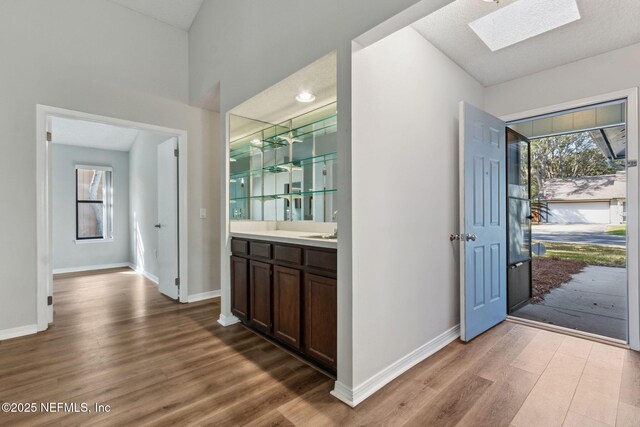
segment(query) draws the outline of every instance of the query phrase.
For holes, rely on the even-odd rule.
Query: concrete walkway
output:
[[[541,303],[528,305],[513,313],[514,316],[610,337],[623,340],[627,340],[627,277],[625,268],[593,266],[588,266],[581,272],[573,276],[571,280],[560,287],[552,290]]]

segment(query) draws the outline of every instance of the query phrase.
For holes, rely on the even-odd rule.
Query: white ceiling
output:
[[[119,151],[129,151],[139,132],[135,129],[119,127],[100,123],[64,118],[52,117],[52,142],[56,144],[60,144]]]
[[[337,96],[336,55],[334,51],[279,82],[231,110],[230,113],[236,115],[269,123],[278,123],[290,118],[307,112],[336,101]],[[300,103],[294,99],[302,91],[308,91],[316,95],[316,101],[309,103]],[[244,128],[239,120],[237,128],[231,130],[234,135],[247,134],[260,129]]]
[[[582,18],[577,21],[495,52],[491,51],[468,26],[469,23],[501,7],[506,6],[518,0],[500,0],[499,4],[486,2],[481,0],[457,0],[413,24],[413,28],[485,86],[489,86],[548,69],[640,42],[640,0],[576,0]]]
[[[156,19],[177,28],[188,32],[202,4],[203,0],[110,0],[125,7]]]

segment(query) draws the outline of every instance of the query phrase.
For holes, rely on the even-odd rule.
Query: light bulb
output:
[[[307,103],[312,102],[316,99],[315,95],[307,91],[302,91],[304,92],[300,92],[296,97],[297,102]]]

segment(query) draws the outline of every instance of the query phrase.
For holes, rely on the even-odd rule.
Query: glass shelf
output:
[[[287,145],[292,143],[303,142],[298,139],[307,135],[312,134],[333,133],[337,131],[337,117],[335,113],[333,115],[324,119],[278,134],[266,139],[265,143],[275,146],[279,144]]]
[[[263,172],[266,173],[288,173],[292,168],[303,167],[317,163],[337,161],[337,152],[332,152],[330,153],[313,156],[293,161],[285,162],[261,168],[252,169],[230,175],[230,181],[234,183],[234,179],[245,177],[245,178],[251,175],[257,175]]]
[[[230,198],[230,201],[247,200],[253,200],[276,199],[294,197],[298,197],[309,196],[317,194],[334,193],[338,191],[335,189],[329,189],[327,190],[319,190],[300,192],[286,193],[280,194],[276,194],[257,196],[250,196],[244,197]]]
[[[231,128],[229,190],[229,214],[231,220],[282,221],[334,221],[337,207],[337,127],[336,104],[332,103],[278,124],[270,124],[232,115],[229,122],[235,125]],[[234,139],[233,134],[242,135]]]

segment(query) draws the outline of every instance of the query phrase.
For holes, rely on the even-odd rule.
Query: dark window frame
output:
[[[109,193],[112,189],[112,168],[101,167],[86,165],[77,165],[75,169],[75,185],[76,217],[76,235],[75,237],[77,241],[99,241],[112,239],[112,203],[110,200]],[[79,185],[78,179],[80,170],[93,170],[105,170],[104,185],[105,194],[102,200],[89,200],[79,199],[78,189]],[[80,205],[101,205],[104,211],[104,217],[102,231],[102,235],[98,236],[89,236],[81,237],[79,225],[80,209]]]

